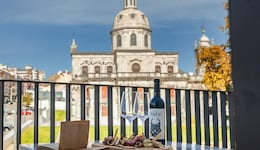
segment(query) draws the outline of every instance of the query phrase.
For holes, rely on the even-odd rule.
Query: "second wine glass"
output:
[[[137,96],[137,92],[135,92],[123,91],[122,93],[121,100],[121,104],[120,109],[121,107],[120,114],[121,112],[121,117],[125,118],[128,122],[130,127],[129,136],[132,134],[132,124],[133,120],[135,120],[137,118],[136,113],[137,113],[134,108],[133,106],[135,105],[136,100]]]
[[[137,118],[138,118],[142,121],[143,129],[143,133],[145,133],[145,122],[149,117],[149,102],[148,104],[149,97],[149,93],[147,92],[137,92],[136,96],[136,100],[134,105],[134,109],[136,113]]]

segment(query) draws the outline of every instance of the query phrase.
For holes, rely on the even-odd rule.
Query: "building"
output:
[[[153,86],[153,79],[158,77],[161,81],[161,86],[171,88],[203,88],[201,82],[202,78],[200,76],[196,76],[183,72],[179,67],[178,62],[179,56],[177,52],[163,52],[152,49],[151,34],[152,30],[150,27],[148,19],[142,11],[138,10],[137,5],[137,0],[124,0],[123,10],[122,10],[115,16],[112,29],[110,33],[112,41],[112,52],[103,53],[95,52],[95,53],[84,51],[78,51],[75,38],[73,39],[70,51],[72,60],[72,82],[81,82],[95,84],[121,85],[126,86],[145,86],[149,87]]]
[[[186,73],[181,70],[178,63],[179,56],[177,52],[163,52],[152,49],[152,30],[149,24],[149,21],[142,11],[138,10],[137,5],[137,0],[124,0],[123,8],[114,18],[112,29],[110,32],[112,47],[111,52],[96,52],[78,51],[76,41],[74,38],[70,48],[70,52],[72,60],[72,82],[100,85],[137,86],[138,87],[153,87],[153,80],[158,77],[161,81],[161,87],[167,88],[192,89],[205,89],[205,87],[202,83],[202,78],[201,74]],[[100,95],[101,99],[101,117],[107,117],[107,87],[101,86],[101,91]],[[90,112],[94,111],[92,105],[94,105],[93,101],[93,87],[87,87],[86,90],[87,94],[86,103],[88,108],[90,108]],[[119,89],[112,89],[115,90],[113,97],[115,101],[114,110],[119,107]],[[198,45],[205,45],[209,41],[204,31]],[[79,99],[79,97],[72,95],[73,99]],[[80,92],[78,87],[74,92]],[[174,93],[171,93],[172,99],[174,99]]]
[[[19,80],[38,81],[44,81],[45,79],[45,75],[44,71],[41,71],[34,68],[30,65],[25,66],[25,68],[22,68],[10,67],[6,65],[0,64],[0,79],[11,80]],[[17,92],[16,85],[14,82],[5,82],[5,87],[4,91],[5,93],[5,97],[11,100],[15,101],[16,99]],[[33,86],[31,83],[24,83],[23,86],[23,92],[34,91],[32,90]]]
[[[210,39],[206,36],[206,32],[203,26],[201,30],[202,35],[198,42],[196,40],[195,43],[194,47],[195,51],[196,62],[195,71],[196,75],[199,76],[203,77],[205,73],[205,66],[201,65],[200,67],[198,64],[199,62],[198,55],[202,47],[209,47],[213,45],[214,44],[214,40],[212,39],[213,40],[208,40]]]

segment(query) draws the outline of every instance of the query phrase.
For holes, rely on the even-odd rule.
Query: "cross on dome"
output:
[[[124,0],[124,6],[125,10],[127,8],[137,8],[137,0]]]

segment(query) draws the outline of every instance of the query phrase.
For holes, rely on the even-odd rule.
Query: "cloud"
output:
[[[111,25],[114,17],[123,7],[123,0],[53,0],[45,0],[41,1],[33,0],[14,0],[10,1],[5,1],[1,3],[0,10],[0,17],[1,23],[21,23],[25,24],[29,23],[38,24],[50,24],[73,25],[100,24],[104,24]],[[209,20],[219,20],[224,18],[220,17],[225,15],[225,12],[222,6],[225,0],[159,0],[138,0],[138,8],[144,12],[147,17],[154,22],[166,21],[185,20],[196,20],[200,19]]]

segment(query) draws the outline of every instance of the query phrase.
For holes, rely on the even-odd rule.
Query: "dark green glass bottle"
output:
[[[157,140],[157,141],[162,142],[160,143],[165,144],[165,106],[164,101],[160,96],[160,81],[159,79],[155,79],[154,82],[154,96],[150,102],[150,106],[149,121],[149,133],[150,139],[154,139],[156,136]]]

